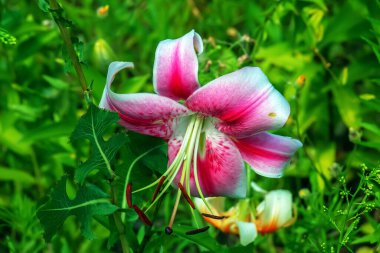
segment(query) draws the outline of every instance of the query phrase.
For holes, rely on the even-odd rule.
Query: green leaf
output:
[[[32,143],[41,140],[43,140],[65,136],[69,135],[73,127],[73,123],[72,125],[71,122],[61,122],[57,123],[54,123],[41,126],[38,127],[33,129],[26,133],[25,134],[21,141],[28,143]]]
[[[46,0],[38,0],[38,5],[40,9],[44,12],[48,13],[49,11],[50,6],[49,5]]]
[[[69,84],[66,82],[60,79],[55,78],[45,75],[43,75],[43,79],[46,81],[53,87],[60,90],[67,90],[69,88]]]
[[[10,34],[5,30],[0,28],[0,42],[4,44],[5,45],[15,45],[17,42],[16,38]]]
[[[47,241],[50,241],[54,235],[63,224],[66,219],[71,215],[75,215],[77,219],[81,224],[81,231],[82,235],[89,239],[93,239],[94,237],[91,228],[91,218],[95,215],[108,215],[116,211],[118,207],[110,203],[109,196],[96,186],[91,184],[85,184],[79,188],[74,199],[70,199],[67,193],[66,186],[67,177],[65,175],[58,183],[56,187],[52,191],[49,201],[38,208],[37,215],[43,227],[45,232],[44,236]]]
[[[372,132],[375,133],[375,134],[380,136],[380,129],[377,125],[369,123],[362,122],[360,125],[362,127],[367,130]]]
[[[208,232],[203,232],[198,234],[192,235],[186,235],[186,232],[194,229],[194,228],[187,226],[176,225],[173,229],[173,235],[179,236],[180,237],[186,240],[188,240],[201,246],[211,251],[212,252],[224,252],[226,249],[219,245],[217,241],[213,238],[210,236]]]
[[[90,106],[86,114],[80,119],[76,128],[73,132],[70,138],[71,142],[74,142],[86,139],[90,141],[91,145],[91,154],[88,160],[81,164],[75,173],[75,178],[81,185],[89,173],[97,169],[102,174],[110,178],[115,174],[111,168],[111,162],[119,148],[127,141],[124,135],[114,135],[107,141],[103,140],[103,135],[107,130],[109,128],[119,120],[117,113],[114,113],[97,108],[94,104]]]
[[[362,39],[366,41],[371,47],[379,62],[380,64],[380,45],[377,43],[372,42],[371,40],[365,37],[362,37]]]
[[[26,172],[21,170],[13,169],[0,166],[0,181],[6,181],[10,180],[10,181],[23,183],[30,184],[35,183],[35,179],[33,176]]]
[[[126,162],[116,168],[115,172],[117,176],[116,184],[118,185],[117,201],[116,203],[123,208],[126,208],[126,203],[125,190],[128,183],[132,183],[134,188],[137,189],[147,185],[156,179],[152,176],[152,172],[158,172],[158,177],[165,172],[167,165],[167,145],[162,139],[143,135],[136,133],[128,132],[129,142],[123,150],[123,155]],[[123,220],[129,216],[124,214],[122,214]],[[138,201],[137,195],[135,200]]]
[[[333,92],[334,98],[335,96],[335,101],[336,105],[344,123],[349,127],[356,127],[360,124],[361,120],[361,114],[360,101],[356,94],[355,94],[353,90],[348,87],[334,87]]]

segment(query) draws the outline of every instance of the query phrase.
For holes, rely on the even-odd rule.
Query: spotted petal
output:
[[[99,107],[118,112],[121,120],[120,124],[126,127],[126,128],[140,133],[168,139],[172,134],[179,117],[190,113],[187,108],[171,99],[154,94],[143,93],[133,94],[117,94],[111,90],[111,85],[116,74],[121,70],[125,68],[132,68],[134,64],[127,62],[114,62],[110,64],[107,77],[107,82]]]
[[[156,50],[155,60],[153,74],[153,82],[156,93],[176,100],[187,99],[199,86],[197,74],[198,72],[198,62],[196,52],[199,54],[203,52],[203,46],[201,38],[198,34],[193,31],[191,31],[179,39],[171,40],[170,39],[160,42]]]
[[[201,190],[205,197],[218,196],[226,196],[240,198],[245,197],[246,193],[246,177],[243,160],[235,144],[225,135],[219,132],[213,127],[213,126],[209,126],[206,130],[203,150],[199,151],[197,163],[197,172]],[[169,164],[171,164],[177,154],[182,143],[182,136],[176,136],[169,141],[169,149],[168,153],[169,157]],[[192,168],[190,176],[190,185],[191,195],[195,196],[199,196],[194,179],[194,172]],[[174,186],[179,181],[181,174],[181,170],[177,175]]]
[[[285,99],[269,82],[267,78],[259,68],[255,67],[247,67],[216,79],[199,89],[186,100],[186,105],[190,110],[218,118],[220,120],[216,125],[219,130],[229,135],[237,137],[245,137],[263,131],[271,129],[278,129],[284,125],[289,115],[290,111],[289,104]]]
[[[250,164],[255,172],[266,177],[279,177],[282,175],[282,171],[284,167],[289,161],[293,155],[302,145],[301,141],[287,137],[275,135],[264,132],[245,138],[235,140],[236,145],[240,151],[243,158],[246,161]]]

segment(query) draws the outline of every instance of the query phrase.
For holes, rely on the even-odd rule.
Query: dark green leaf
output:
[[[63,224],[66,219],[71,215],[75,215],[77,219],[81,224],[81,229],[82,235],[89,239],[93,239],[94,237],[91,228],[91,218],[95,215],[107,215],[112,213],[118,209],[118,207],[110,203],[109,196],[96,186],[91,184],[85,184],[79,188],[74,199],[70,199],[68,195],[67,196],[66,185],[67,178],[65,175],[58,183],[51,193],[49,201],[42,205],[37,212],[37,215],[43,227],[45,232],[44,236],[47,241],[51,240],[53,236]]]
[[[113,176],[113,172],[111,166],[111,162],[119,148],[126,142],[126,138],[121,135],[116,135],[107,141],[103,140],[103,136],[109,127],[116,123],[119,119],[117,113],[114,113],[97,108],[94,104],[90,106],[86,114],[80,119],[76,128],[69,139],[73,142],[86,139],[90,141],[91,145],[91,154],[88,160],[81,164],[76,172],[75,177],[78,182],[82,184],[89,173],[95,170],[97,170],[109,178]]]

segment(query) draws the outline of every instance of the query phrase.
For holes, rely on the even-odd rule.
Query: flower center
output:
[[[184,197],[191,207],[192,213],[195,207],[189,195],[191,191],[190,186],[190,180],[191,170],[193,170],[194,182],[199,195],[210,209],[206,201],[202,192],[198,178],[198,170],[197,165],[198,153],[204,153],[205,141],[204,127],[205,127],[206,120],[204,116],[195,113],[194,115],[190,116],[188,124],[180,147],[177,154],[168,168],[161,178],[158,179],[154,182],[144,187],[133,192],[134,193],[156,186],[150,205],[145,209],[145,213],[151,209],[164,194],[176,179],[178,188],[177,195],[168,227],[166,227],[165,231],[168,235],[172,232],[172,228],[181,196]]]

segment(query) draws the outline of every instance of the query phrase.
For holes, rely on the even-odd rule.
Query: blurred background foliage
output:
[[[212,229],[208,235],[216,239],[219,246],[231,252],[356,252],[362,253],[379,251],[380,217],[379,159],[380,152],[380,0],[329,1],[325,0],[237,1],[228,0],[146,1],[121,1],[63,0],[62,4],[66,25],[70,28],[74,45],[95,99],[99,101],[105,82],[107,67],[112,60],[133,61],[136,69],[120,74],[118,92],[152,92],[152,70],[156,45],[163,39],[179,37],[194,28],[203,38],[206,50],[199,58],[199,79],[203,85],[216,77],[248,65],[261,67],[276,88],[280,90],[291,104],[292,112],[286,126],[277,133],[301,139],[304,145],[287,169],[283,179],[266,179],[252,174],[253,179],[266,189],[284,188],[292,191],[298,210],[298,220],[294,226],[270,235],[262,236],[246,248],[239,247],[235,237],[223,235]],[[0,0],[0,149],[0,252],[107,252],[108,231],[99,223],[92,222],[97,239],[90,241],[80,236],[77,220],[69,218],[51,243],[45,243],[42,229],[35,214],[38,203],[65,173],[72,174],[80,160],[68,138],[84,111],[81,89],[57,28],[44,1]],[[174,237],[162,240],[159,234],[154,234],[146,251],[191,252],[214,250],[203,243],[208,238],[194,239]],[[135,226],[135,231],[140,241],[144,236],[144,227]],[[184,212],[179,220],[186,221],[188,213]]]

